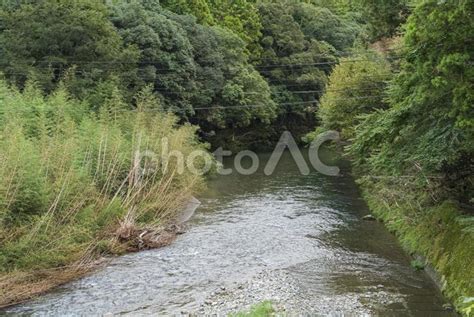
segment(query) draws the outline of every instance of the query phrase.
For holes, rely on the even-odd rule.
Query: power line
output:
[[[258,70],[264,68],[293,67],[320,66],[336,65],[344,63],[350,63],[367,61],[378,62],[383,62],[385,59],[377,59],[358,59],[339,61],[324,62],[304,63],[282,64],[254,65],[249,64]],[[157,64],[161,64],[162,61],[133,62],[119,61],[67,61],[63,62],[45,61],[40,61],[37,63],[48,63],[52,64],[56,63],[74,65],[96,65],[94,64],[103,65],[119,65],[128,64],[140,66],[153,66]],[[24,64],[25,66],[29,66],[34,68],[45,69],[53,69],[55,66],[44,66],[40,65]],[[171,67],[165,68],[154,68],[155,71],[177,71]],[[4,65],[9,66],[9,63],[0,63],[0,65]],[[75,70],[75,72],[84,72],[86,71],[80,70]],[[110,67],[104,69],[110,70],[115,69]],[[199,67],[203,67],[201,65],[197,64],[195,65]],[[178,63],[178,65],[183,65],[183,63]]]
[[[209,107],[199,107],[193,109],[195,110],[224,110],[229,109],[250,108],[262,108],[270,106],[268,105],[260,104],[257,104],[253,105],[247,105],[229,106],[223,107],[225,106]],[[302,105],[309,104],[314,104],[318,102],[316,101],[304,101],[300,102],[292,102],[275,104],[278,106]]]
[[[284,81],[269,78],[264,75],[263,74],[263,78],[269,83],[281,83],[282,85],[286,85]],[[18,75],[27,76],[32,74],[24,70],[24,72],[7,72],[3,74],[10,75]],[[131,73],[130,76],[135,76],[139,78],[140,79],[149,79],[150,76],[144,76],[147,74],[143,74]],[[92,74],[88,71],[82,70],[77,70],[73,72],[75,73],[73,74]],[[305,83],[302,83],[298,84],[293,84],[293,86],[306,86],[309,84]],[[366,78],[378,78],[378,76],[367,75]],[[163,75],[161,74],[156,74],[157,76],[154,80],[159,80],[159,75]],[[191,78],[195,81],[200,81],[193,78]],[[287,81],[292,83],[295,81]],[[290,86],[292,85],[288,85],[286,86]]]
[[[148,79],[154,75],[156,76],[155,79],[159,79],[159,76],[165,74],[151,74],[151,76],[148,76],[148,73],[144,72],[146,70],[138,68],[136,69],[130,70],[129,76],[135,76],[141,79]],[[16,71],[12,72],[4,69],[2,74],[7,75],[18,75],[27,76],[32,74],[28,70],[20,71],[22,72]],[[88,70],[75,70],[70,73],[73,74],[92,74],[92,72]],[[199,78],[206,78],[201,74],[199,74],[195,77],[190,78],[196,81],[199,81]],[[264,78],[269,82],[275,81],[275,79],[270,79],[263,75]],[[270,72],[273,70],[261,70],[260,73],[265,72]],[[64,69],[63,75],[67,74],[67,69]],[[376,76],[368,75],[367,78],[374,77]],[[112,69],[104,69],[104,71],[108,71]],[[143,73],[135,73],[135,71],[141,72]],[[2,72],[0,68],[0,75]],[[128,73],[125,70],[124,73]],[[280,82],[282,81],[277,81]],[[300,84],[303,85],[305,84]]]
[[[33,61],[35,62],[58,63],[85,64],[130,64],[134,65],[137,64],[141,65],[156,64],[163,63],[163,60],[156,60],[150,59],[143,61],[137,61],[115,60],[63,60],[65,61],[57,60],[53,60]],[[349,53],[346,53],[349,55],[341,56],[334,56],[323,54],[314,54],[307,56],[307,58],[334,59],[341,58],[345,58],[352,55],[354,56],[354,61],[355,59],[362,60],[372,60],[395,59],[400,59],[397,57],[390,57],[392,56],[381,57],[377,56],[369,57],[360,56]],[[260,58],[257,60],[270,60],[287,59],[296,58],[298,57],[286,56],[281,57],[269,58]],[[184,60],[178,60],[174,61],[183,63],[188,62],[194,62],[194,60],[189,59],[188,61]],[[256,64],[258,65],[250,64],[256,66],[263,66]],[[218,61],[226,61],[222,59]],[[244,61],[244,62],[248,63],[248,60]],[[9,60],[4,59],[5,62]],[[0,64],[4,64],[1,61]]]
[[[358,87],[360,86],[355,84],[351,85],[346,85],[347,88],[339,89],[328,89],[308,90],[296,91],[292,90],[278,91],[271,91],[270,94],[300,94],[321,93],[345,91],[351,92],[352,91],[369,91],[377,89],[381,89],[386,86],[383,84],[374,84],[369,85],[365,85],[365,87]],[[292,82],[288,82],[273,80],[269,80],[266,78],[264,78],[271,88],[273,86],[284,86],[284,88],[295,87],[304,87],[313,86],[315,85],[310,83],[288,84]],[[165,88],[161,88],[157,87],[159,88],[154,88],[154,91],[162,93],[176,94],[186,92],[195,92],[195,90],[199,90],[199,88],[187,89],[187,87],[183,87],[183,90],[174,90]],[[261,92],[245,92],[242,94],[246,95],[261,94]],[[365,76],[368,78],[372,78],[372,76]],[[373,76],[374,79],[379,77]],[[21,73],[16,73],[20,74],[24,75]]]
[[[308,67],[326,65],[340,64],[341,62],[329,62],[290,64],[282,64],[264,65],[256,66],[256,68],[283,67]],[[298,95],[318,93],[319,94],[334,91],[351,91],[349,87],[345,89],[331,89],[311,90],[293,91],[289,90],[285,91],[272,91],[272,94],[284,94],[286,93]],[[288,84],[282,81],[277,81],[263,77],[273,87],[275,84],[284,86],[285,88],[292,87],[305,87],[312,86],[312,83],[308,83]],[[181,91],[164,88],[158,88],[163,84],[159,82],[159,78],[154,78],[155,83],[159,86],[153,90],[165,94],[174,94],[189,91],[184,87]],[[259,107],[264,107],[268,105],[240,105],[242,106],[214,107],[199,107],[193,109],[195,110],[220,109]],[[144,69],[131,69],[131,76],[135,76],[143,80],[150,79],[146,74],[139,74],[144,71]],[[84,63],[93,64],[99,64],[103,63],[114,64],[121,64],[121,62],[111,61],[83,61]],[[373,59],[354,59],[352,60],[346,60],[342,62],[373,61]],[[372,98],[376,96],[362,96],[360,97],[347,97],[343,99],[351,98],[362,99]],[[372,91],[368,88],[361,88],[357,87],[353,91]],[[80,70],[73,70],[72,73],[88,73],[90,71]],[[12,72],[8,74],[26,75],[30,74],[25,71],[24,73],[16,72]],[[260,92],[244,92],[244,95],[256,95]],[[315,103],[319,102],[315,100],[296,104],[303,104]],[[293,103],[281,103],[280,106],[285,106],[295,104]],[[256,69],[261,73],[273,71],[262,69],[262,70]],[[381,88],[384,86],[378,85],[373,88]],[[168,68],[164,70],[164,68],[160,70],[174,71]],[[155,72],[161,69],[155,68]],[[110,68],[107,70],[112,70],[116,68]],[[287,83],[294,83],[292,81]]]
[[[355,88],[358,86],[353,86],[353,88],[345,89],[327,89],[317,90],[295,91],[284,91],[270,92],[273,94],[310,94],[317,93],[338,92],[358,92],[356,91],[366,92],[375,91],[374,87],[375,88],[385,88],[382,86],[374,86],[371,88],[365,87],[367,88]],[[259,92],[247,92],[243,95],[247,94],[251,95],[256,94],[262,94]]]
[[[192,110],[224,110],[231,109],[254,108],[258,108],[269,107],[269,104],[254,104],[250,105],[223,106],[205,107],[200,107],[192,108]],[[22,109],[18,108],[2,109],[0,107],[0,113],[4,114],[8,112],[33,112],[37,110],[46,112],[57,109]],[[366,96],[362,96],[341,98],[332,99],[337,101],[356,100],[361,100],[375,98],[382,98],[386,95],[370,95]],[[319,104],[319,101],[315,100],[310,101],[302,101],[281,103],[277,103],[274,105],[281,106],[294,106],[312,104]],[[147,109],[143,110],[133,109],[121,109],[115,111],[120,112],[163,112],[163,109]]]
[[[244,108],[264,107],[268,107],[268,105],[264,105],[259,104],[255,105],[248,105],[230,106],[224,107],[220,106],[216,107],[202,107],[194,108],[194,110],[206,110],[223,109]],[[315,100],[311,101],[293,102],[281,103],[275,104],[278,106],[289,106],[296,105],[315,104],[319,104],[319,101]],[[374,98],[385,97],[385,95],[373,95],[369,96],[354,97],[348,98],[337,98],[332,100],[337,100],[341,101],[342,100],[363,99],[369,99]]]
[[[327,92],[338,91],[370,91],[370,88],[376,89],[378,88],[382,88],[386,85],[382,84],[375,84],[368,86],[370,87],[359,88],[358,85],[348,85],[343,89],[307,89],[300,91],[292,91],[291,88],[303,87],[320,86],[315,83],[294,83],[294,81],[284,81],[280,80],[270,79],[263,77],[263,78],[267,83],[270,87],[279,86],[283,86],[287,91],[272,91],[271,94],[283,94],[287,93],[292,94],[301,94],[318,93],[322,94]],[[181,86],[183,90],[174,90],[169,88],[163,87],[163,84],[158,77],[152,81],[158,86],[154,88],[154,91],[164,94],[171,94],[190,93],[198,91],[201,88],[195,87],[191,87]],[[366,76],[367,79],[374,78],[379,79],[379,76],[372,76],[368,75],[370,76]],[[258,94],[261,92],[244,92],[244,94]],[[27,74],[23,73],[9,73],[14,74],[27,76]],[[144,80],[149,79],[139,76],[137,76],[139,79]],[[174,83],[178,85],[182,85],[182,83]],[[216,90],[219,91],[220,89]]]
[[[367,61],[372,61],[376,62],[379,60],[373,59],[355,59],[353,60],[338,61],[330,62],[320,62],[310,63],[290,64],[278,64],[270,65],[258,66],[254,66],[256,69],[274,67],[294,67],[315,66],[320,66],[333,65],[347,63],[351,63]],[[383,62],[383,59],[379,61]]]

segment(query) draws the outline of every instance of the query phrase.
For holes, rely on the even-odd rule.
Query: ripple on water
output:
[[[377,222],[368,223],[359,219],[368,212],[351,178],[347,176],[334,178],[324,177],[315,173],[304,177],[299,175],[289,156],[285,156],[274,176],[265,178],[262,173],[251,176],[232,175],[214,179],[207,194],[199,198],[202,204],[190,224],[187,233],[178,237],[175,243],[165,248],[127,255],[112,260],[108,266],[92,275],[68,284],[49,294],[29,303],[9,309],[5,313],[33,313],[37,315],[102,315],[108,313],[136,315],[177,314],[187,312],[221,315],[263,300],[272,299],[281,308],[293,313],[316,315],[367,314],[427,316],[449,315],[441,309],[443,300],[433,284],[423,272],[416,272],[410,268],[408,259],[392,236]]]

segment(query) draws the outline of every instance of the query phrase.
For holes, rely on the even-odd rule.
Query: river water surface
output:
[[[410,260],[400,247],[396,240],[380,223],[360,220],[369,212],[346,168],[340,177],[328,177],[314,172],[307,176],[300,174],[290,155],[286,153],[273,176],[265,176],[261,171],[252,176],[232,175],[215,177],[210,182],[208,191],[198,197],[202,204],[188,225],[187,232],[179,237],[176,242],[165,248],[128,255],[114,259],[103,269],[78,281],[70,283],[32,302],[12,308],[2,313],[64,316],[73,315],[205,315],[209,314],[226,315],[264,300],[272,300],[275,306],[289,315],[332,316],[452,316],[441,307],[445,302],[434,284],[423,271],[415,271],[410,265]],[[261,163],[266,162],[270,155],[260,155]]]

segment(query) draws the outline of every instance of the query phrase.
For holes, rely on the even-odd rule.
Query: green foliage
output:
[[[473,184],[474,130],[474,96],[473,92],[474,72],[470,64],[473,57],[472,46],[465,43],[474,36],[474,23],[470,17],[474,11],[474,5],[471,1],[449,2],[426,1],[417,7],[406,26],[406,34],[404,38],[405,52],[400,74],[396,76],[390,88],[389,109],[369,115],[364,123],[358,128],[356,140],[351,149],[359,164],[368,163],[371,169],[385,173],[394,173],[398,174],[415,173],[421,176],[441,175],[445,180],[445,188],[456,198],[468,200],[472,197]]]
[[[261,48],[259,44],[262,26],[258,10],[253,0],[236,0],[232,1],[224,0],[209,0],[212,12],[218,25],[228,29],[241,38],[246,44],[248,52],[253,60],[257,59],[261,53]]]
[[[303,127],[314,124],[314,108],[326,83],[331,64],[336,61],[337,51],[347,50],[351,47],[357,37],[363,30],[351,19],[338,16],[326,8],[298,1],[267,1],[257,3],[245,0],[233,1],[209,0],[207,6],[211,12],[216,25],[223,27],[240,37],[246,44],[247,50],[241,50],[242,44],[232,39],[229,32],[221,31],[219,37],[228,39],[219,47],[211,44],[209,33],[206,28],[194,25],[188,18],[181,16],[172,18],[188,30],[190,41],[195,50],[201,52],[197,60],[197,78],[207,78],[196,83],[200,94],[192,102],[195,107],[204,107],[213,100],[221,104],[230,104],[238,106],[253,105],[271,105],[265,84],[260,82],[258,73],[248,66],[246,70],[231,71],[238,77],[227,81],[224,85],[223,95],[216,98],[212,96],[214,88],[220,85],[215,79],[229,78],[222,70],[218,52],[224,49],[233,51],[232,60],[225,58],[223,62],[243,68],[234,62],[239,59],[243,64],[249,59],[246,55],[251,54],[250,59],[258,65],[257,69],[270,83],[273,100],[284,105],[278,107],[278,119],[274,121],[275,131],[268,130],[267,134],[279,135],[277,130],[286,129],[299,130]],[[208,112],[200,111],[195,116],[199,124],[207,130],[216,127],[238,128],[248,126],[251,131],[256,129],[260,121],[267,123],[274,118],[273,107],[269,106],[256,113],[263,113],[255,117],[255,112],[244,108],[244,115],[238,116],[243,109],[218,111],[214,109]],[[166,1],[162,4],[176,13],[193,13],[193,10],[178,9],[186,4],[176,1]],[[202,57],[206,56],[205,62],[206,72],[204,76],[199,75]],[[209,61],[221,69],[210,71]],[[201,101],[205,101],[202,106],[197,106]],[[250,120],[254,116],[258,121]],[[241,85],[246,81],[249,85]],[[230,56],[224,51],[224,56]],[[197,18],[201,15],[194,13]],[[318,62],[323,65],[317,67]]]
[[[364,177],[359,181],[363,189],[364,195],[372,211],[382,220],[390,230],[396,233],[404,248],[411,253],[422,254],[436,270],[441,278],[443,293],[453,300],[459,312],[470,307],[465,301],[465,297],[474,294],[474,273],[472,269],[471,260],[474,256],[474,250],[472,224],[465,221],[466,217],[458,204],[451,201],[440,202],[433,206],[430,194],[424,185],[418,185],[405,181],[399,181],[395,178],[388,178],[375,181],[369,177]]]
[[[358,0],[354,1],[365,18],[369,25],[371,35],[374,40],[386,37],[391,37],[397,33],[400,27],[406,20],[410,11],[410,6],[413,1],[407,0]]]
[[[141,53],[139,64],[139,75],[136,79],[136,88],[150,83],[162,101],[165,109],[169,109],[183,118],[199,124],[205,129],[232,127],[244,127],[255,121],[267,124],[275,117],[275,105],[271,98],[269,87],[257,71],[249,64],[243,41],[236,35],[225,29],[197,24],[193,17],[173,14],[156,5],[150,8],[137,2],[118,4],[112,8],[111,20],[118,29],[125,43],[138,47]],[[196,113],[193,109],[200,109]]]
[[[409,15],[411,8],[419,0],[311,0],[310,2],[316,5],[328,8],[333,12],[354,18],[360,23],[367,26],[370,36],[373,41],[383,38],[389,38],[395,35],[399,32],[400,27],[406,20]]]
[[[361,29],[325,8],[295,1],[260,2],[258,6],[263,26],[261,44],[263,51],[258,69],[267,79],[272,86],[273,98],[279,103],[289,105],[280,107],[279,117],[277,123],[278,129],[285,128],[301,132],[301,127],[312,127],[314,123],[314,113],[319,99],[327,83],[327,77],[339,55],[338,50],[346,50],[351,46]],[[302,134],[309,132],[303,128]]]
[[[418,271],[423,270],[424,270],[425,266],[425,264],[421,261],[417,259],[411,261],[411,265],[414,269]]]
[[[172,18],[177,21],[186,31],[196,54],[194,58],[196,65],[196,92],[191,100],[195,108],[204,108],[194,114],[195,122],[205,129],[232,127],[245,127],[254,122],[267,124],[274,119],[276,106],[271,97],[269,86],[262,76],[248,63],[248,59],[243,42],[240,38],[226,29],[201,26],[195,24],[191,18],[173,15]]]
[[[199,124],[205,133],[217,130],[268,127],[264,134],[276,136],[281,129],[305,130],[314,123],[314,110],[332,65],[340,51],[349,49],[362,29],[352,18],[342,17],[323,7],[300,1],[257,2],[252,0],[225,1],[221,0],[162,0],[110,1],[105,5],[97,1],[85,0],[73,1],[69,0],[49,1],[29,1],[3,6],[0,17],[0,48],[2,59],[0,65],[8,80],[23,90],[27,77],[33,78],[46,93],[53,91],[61,81],[69,93],[94,105],[95,112],[107,101],[122,109],[121,98],[127,103],[131,102],[134,95],[145,87],[151,86],[161,109],[177,114],[183,122]],[[259,132],[250,141],[258,138]],[[323,63],[319,68],[315,63]],[[277,108],[276,103],[284,104]]]
[[[231,314],[228,316],[239,317],[266,317],[273,316],[275,313],[272,302],[268,301],[265,301],[261,303],[253,306],[252,306],[250,310],[246,312],[240,312],[236,314]]]
[[[173,107],[175,112],[184,117],[193,113],[190,99],[195,87],[195,65],[193,57],[193,48],[185,31],[181,26],[162,14],[162,9],[155,5],[151,11],[137,1],[132,2],[121,2],[111,8],[111,15],[110,19],[116,27],[124,42],[128,45],[132,45],[138,48],[140,52],[139,64],[134,86],[138,90],[147,84],[153,83],[154,89],[162,95],[167,108]]]
[[[69,88],[76,96],[85,97],[89,89],[94,86],[96,81],[106,78],[113,74],[120,75],[124,80],[135,67],[132,63],[136,60],[137,52],[132,48],[125,48],[122,44],[120,37],[111,23],[107,19],[107,8],[98,1],[86,0],[61,0],[59,1],[40,1],[30,4],[24,4],[9,10],[0,11],[0,39],[1,55],[0,62],[1,68],[5,74],[12,82],[23,86],[27,78],[33,74],[37,82],[48,92],[54,90],[58,82],[65,77],[69,77]]]
[[[402,59],[393,65],[401,71],[389,83],[385,98],[366,108],[356,101],[336,102],[336,97],[340,92],[327,92],[322,101],[320,114],[325,128],[341,130],[352,142],[348,147],[349,154],[354,159],[356,172],[360,177],[359,181],[372,211],[385,222],[386,226],[397,234],[402,244],[409,252],[423,255],[442,277],[444,293],[454,301],[458,310],[468,314],[473,305],[464,301],[473,294],[473,271],[469,262],[474,256],[473,218],[466,206],[472,205],[473,186],[474,128],[474,73],[471,65],[474,51],[471,41],[474,35],[474,25],[471,17],[474,12],[474,3],[470,1],[445,1],[427,0],[419,3],[403,28],[402,49],[398,57]],[[366,79],[361,69],[351,75],[348,64],[341,63],[330,77],[330,88],[339,83],[345,93],[349,92],[347,85],[353,78],[357,87],[382,83],[390,76],[382,63],[376,64],[369,72],[375,76]],[[394,1],[378,2],[379,8],[370,4],[370,8],[382,23],[378,36],[392,35],[399,20],[391,18],[401,17],[399,7],[393,6],[394,11],[383,9],[389,18],[375,11]],[[382,88],[376,88],[377,94],[383,94]],[[372,20],[373,27],[378,24]],[[421,263],[412,263],[417,267]]]
[[[258,57],[261,50],[258,44],[261,34],[261,27],[260,18],[254,1],[250,0],[238,0],[234,1],[218,0],[195,0],[191,1],[179,0],[165,0],[160,2],[164,8],[181,15],[192,15],[196,17],[198,23],[206,25],[215,25],[227,29],[240,37],[246,44],[248,52],[254,57]]]
[[[355,3],[355,1],[347,0],[311,0],[309,2],[317,6],[324,7],[329,9],[333,12],[340,14],[338,15],[343,15],[347,14],[351,12],[357,11],[358,7]]]
[[[337,15],[327,8],[303,3],[294,6],[292,15],[306,37],[320,41],[324,41],[328,43],[339,51],[344,51],[350,49],[355,41],[362,31],[361,27],[355,22],[350,19]]]
[[[185,157],[193,150],[206,150],[198,141],[195,134],[196,128],[188,125],[177,127],[174,115],[157,112],[144,112],[148,109],[157,107],[157,101],[147,89],[136,97],[137,111],[115,107],[113,100],[123,104],[119,95],[113,94],[111,99],[104,98],[104,103],[98,112],[91,112],[89,104],[71,98],[62,86],[47,97],[30,82],[22,93],[8,88],[4,81],[0,82],[0,273],[48,269],[65,266],[84,258],[95,256],[97,252],[105,252],[107,246],[111,246],[116,230],[125,224],[129,226],[155,225],[174,212],[202,181],[202,177],[188,173],[176,173],[176,162],[170,162],[166,170],[155,168],[149,173],[139,173],[137,161],[137,153],[154,153],[160,157],[165,154],[161,140],[167,139],[169,151],[179,150]],[[96,248],[96,241],[103,241]]]
[[[468,317],[473,316],[474,312],[474,297],[467,297],[463,299],[462,303],[462,307],[461,312],[468,316]]]
[[[214,17],[211,11],[209,1],[205,0],[161,0],[159,4],[171,11],[181,15],[192,15],[196,17],[198,22],[202,24],[209,25],[214,25],[216,22]]]
[[[341,59],[340,64],[336,66],[329,78],[329,83],[327,87],[327,91],[322,98],[318,113],[321,119],[322,125],[326,130],[336,130],[342,132],[343,139],[350,139],[354,137],[354,129],[360,123],[361,115],[367,114],[379,109],[387,108],[384,98],[385,83],[391,78],[390,65],[382,58],[372,54],[362,54],[362,55]]]

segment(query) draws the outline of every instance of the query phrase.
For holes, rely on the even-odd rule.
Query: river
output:
[[[202,204],[188,225],[187,232],[179,237],[173,244],[165,248],[127,255],[113,259],[107,266],[91,275],[63,286],[53,292],[28,303],[5,310],[2,314],[47,315],[150,315],[211,314],[224,315],[265,300],[272,300],[276,307],[290,315],[335,316],[452,316],[442,306],[445,301],[436,287],[424,271],[416,271],[410,265],[410,259],[403,251],[395,239],[380,223],[361,220],[369,211],[361,197],[344,161],[336,161],[342,168],[342,176],[336,177],[323,176],[315,171],[306,177],[300,174],[290,155],[286,153],[273,176],[265,176],[261,169],[253,176],[235,175],[217,176],[210,180],[208,190],[198,197]],[[270,156],[262,153],[260,162],[265,162]],[[326,160],[336,162],[328,151]]]

